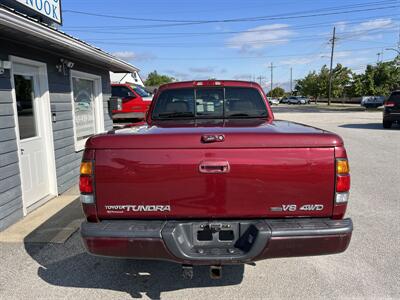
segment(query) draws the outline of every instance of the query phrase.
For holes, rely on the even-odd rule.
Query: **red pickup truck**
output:
[[[152,96],[140,86],[129,84],[112,84],[112,97],[120,98],[122,102],[120,109],[112,110],[112,115],[113,119],[143,119],[149,108],[152,100]]]
[[[350,180],[348,160],[342,139],[334,133],[293,122],[276,120],[261,87],[253,82],[212,80],[172,83],[160,87],[152,103],[145,123],[94,136],[87,141],[82,163],[80,180],[81,200],[87,220],[81,225],[81,235],[88,252],[97,255],[143,259],[167,260],[182,264],[185,276],[191,277],[193,264],[210,265],[212,277],[220,277],[221,265],[247,263],[269,258],[331,254],[345,251],[349,244],[352,232],[352,220],[344,217],[349,196]]]

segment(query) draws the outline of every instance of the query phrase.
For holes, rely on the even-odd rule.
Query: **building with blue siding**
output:
[[[85,141],[92,135],[113,129],[108,106],[111,91],[110,82],[110,72],[119,73],[138,72],[137,68],[105,52],[35,19],[5,6],[0,6],[0,231],[11,225],[42,204],[72,187],[78,182],[79,166]]]

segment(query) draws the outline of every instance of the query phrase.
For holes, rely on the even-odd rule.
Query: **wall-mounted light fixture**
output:
[[[60,60],[60,64],[56,65],[58,72],[63,73],[65,76],[68,75],[68,70],[72,69],[74,66],[74,62],[66,60],[67,59],[61,58]]]
[[[11,62],[9,61],[0,61],[0,75],[4,74],[6,68],[7,69],[11,69]]]

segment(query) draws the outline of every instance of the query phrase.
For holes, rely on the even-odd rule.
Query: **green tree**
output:
[[[335,98],[344,97],[347,88],[351,83],[352,76],[352,72],[349,68],[345,67],[344,67],[340,64],[336,64],[338,65],[332,70],[332,96]],[[327,97],[329,92],[329,88],[328,87]],[[328,73],[329,75],[329,70]],[[329,76],[328,79],[329,80]],[[328,82],[329,85],[329,81]]]
[[[312,71],[304,78],[297,81],[295,89],[296,89],[298,94],[300,95],[307,96],[312,96],[316,98],[320,96],[321,85],[323,85],[324,84],[320,82],[320,76],[314,71]]]
[[[351,82],[349,86],[347,86],[346,91],[346,95],[351,98],[352,97],[361,97],[363,94],[363,88],[362,75],[353,74]]]
[[[149,74],[145,82],[145,85],[148,86],[157,86],[175,81],[175,78],[165,75],[161,75],[156,72],[158,71],[154,71],[150,73]]]
[[[274,88],[266,94],[268,95],[266,96],[273,97],[281,97],[285,96],[285,90],[283,88],[279,87],[276,87]]]
[[[325,64],[318,73],[315,71],[310,72],[304,79],[298,80],[296,85],[296,89],[299,95],[308,96],[312,96],[316,98],[324,97],[328,97],[329,82],[330,72],[328,67]],[[340,96],[343,94],[345,86],[350,82],[350,70],[339,64],[333,69],[332,94],[336,97]]]
[[[359,90],[361,85],[361,91],[356,92],[356,96],[370,95],[375,96],[382,95],[387,96],[392,91],[400,88],[400,56],[397,56],[394,60],[386,62],[381,62],[376,65],[368,65],[363,73],[356,77],[352,82],[352,91]]]

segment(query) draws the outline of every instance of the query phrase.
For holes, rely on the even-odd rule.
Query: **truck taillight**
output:
[[[346,158],[337,158],[336,161],[336,175],[335,173],[336,178],[335,187],[334,211],[333,218],[339,219],[343,217],[345,212],[347,203],[349,198],[350,184],[350,169],[348,161]]]
[[[344,192],[348,192],[350,189],[350,175],[337,175],[336,184],[336,192],[340,192],[338,193]]]
[[[82,161],[80,168],[80,177],[79,184],[80,192],[84,194],[92,194],[93,192],[93,177],[92,179],[93,173],[93,165],[92,161]]]
[[[81,175],[80,178],[79,184],[80,192],[86,194],[92,194],[93,192],[93,185],[92,178],[91,176]]]
[[[384,103],[384,106],[387,107],[394,107],[395,106],[395,102],[391,101],[386,101],[388,102]]]
[[[97,222],[98,220],[97,215],[97,211],[95,202],[94,179],[94,150],[85,150],[80,168],[79,188],[81,193],[80,198],[82,204],[83,210],[89,222]]]

